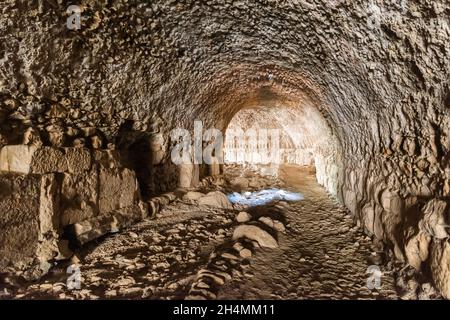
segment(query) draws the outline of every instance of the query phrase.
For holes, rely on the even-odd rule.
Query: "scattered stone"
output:
[[[253,240],[257,241],[261,247],[273,248],[277,248],[278,244],[276,240],[266,231],[257,226],[253,225],[239,225],[235,230],[233,234],[233,240],[239,239],[243,237]]]
[[[238,189],[238,191],[241,191],[247,189],[249,186],[249,180],[243,177],[237,177],[230,181],[230,185],[234,188]]]
[[[239,254],[240,256],[245,259],[250,258],[252,256],[252,252],[248,249],[245,248],[241,250],[240,249]]]
[[[240,223],[244,223],[250,221],[251,219],[251,217],[249,213],[242,211],[243,212],[239,212],[239,213],[236,217],[236,221]]]
[[[226,209],[233,209],[232,205],[226,196],[226,195],[219,191],[213,191],[202,197],[198,200],[199,205],[203,205],[221,208]]]

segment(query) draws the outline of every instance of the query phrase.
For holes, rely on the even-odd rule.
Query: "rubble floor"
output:
[[[266,178],[264,186],[275,187],[282,186],[304,195],[305,199],[297,202],[278,201],[268,205],[250,209],[256,211],[276,209],[286,226],[286,231],[278,233],[279,247],[274,249],[256,248],[250,258],[241,260],[238,265],[234,262],[231,279],[220,286],[214,296],[218,299],[398,299],[393,262],[385,262],[382,253],[376,252],[370,238],[364,235],[354,224],[349,212],[319,186],[311,170],[292,166],[283,166],[278,179]],[[118,233],[106,236],[81,249],[71,260],[55,266],[46,277],[34,283],[26,283],[16,279],[2,279],[6,284],[2,297],[21,299],[180,299],[186,298],[199,270],[205,267],[211,254],[220,246],[230,240],[237,223],[234,218],[240,210],[227,210],[203,206],[180,200],[176,200],[163,209],[154,220],[146,220]],[[372,275],[367,272],[369,266],[378,264],[382,273],[381,288],[369,290],[367,286],[367,279]],[[72,264],[79,266],[80,288],[67,288],[67,278],[76,276],[67,267]],[[226,187],[219,185],[214,188],[229,192]],[[229,176],[238,173],[230,171]]]

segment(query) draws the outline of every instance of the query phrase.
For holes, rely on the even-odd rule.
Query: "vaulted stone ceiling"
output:
[[[82,1],[82,30],[67,30],[66,25],[68,2],[52,0],[29,1],[4,0],[0,6],[0,136],[2,145],[41,142],[56,147],[67,147],[82,144],[92,148],[115,148],[121,128],[130,123],[135,131],[168,135],[169,130],[176,127],[193,128],[194,119],[203,120],[206,127],[213,126],[223,130],[240,109],[257,105],[293,104],[297,107],[308,105],[320,114],[334,138],[334,152],[324,152],[317,163],[318,179],[354,213],[355,219],[368,233],[385,240],[399,259],[407,260],[418,267],[429,257],[407,247],[420,247],[416,237],[426,230],[436,234],[427,214],[420,213],[423,207],[443,219],[448,219],[447,199],[450,194],[449,152],[450,148],[450,33],[448,1],[372,1],[350,0],[233,1],[229,0],[189,1]],[[443,243],[431,247],[432,261],[446,259]],[[449,292],[439,267],[435,267],[436,282]],[[446,204],[442,210],[430,210],[442,201]],[[167,163],[170,159],[168,153],[162,156]]]

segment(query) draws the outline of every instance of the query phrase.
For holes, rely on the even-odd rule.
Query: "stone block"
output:
[[[50,173],[60,173],[68,171],[68,166],[66,157],[62,150],[57,148],[47,147],[42,147],[36,149],[32,156],[32,159],[30,165],[29,173],[43,174]]]
[[[92,158],[91,154],[89,150],[85,148],[64,148],[65,156],[67,163],[68,172],[72,173],[77,174],[90,170],[92,162]]]
[[[231,202],[230,202],[225,194],[219,191],[212,191],[214,192],[210,192],[206,195],[198,200],[198,204],[226,209],[233,209]]]
[[[130,206],[134,204],[138,198],[138,185],[134,171],[127,169],[114,169],[112,170],[101,168],[99,174],[99,210],[101,213],[105,213]]]
[[[257,241],[261,247],[273,248],[277,248],[278,244],[275,238],[270,234],[266,231],[259,227],[255,225],[239,225],[234,231],[232,239],[235,240],[242,238],[247,238],[251,240]]]
[[[93,217],[97,215],[99,211],[98,202],[98,189],[99,181],[98,172],[95,168],[90,171],[78,174],[63,174],[61,186],[61,225],[64,226],[85,220]]]
[[[23,145],[10,145],[2,148],[0,152],[0,171],[15,173],[29,174],[36,174],[59,173],[65,172],[69,170],[72,172],[78,172],[88,168],[90,164],[89,156],[87,155],[88,151],[84,150],[76,150],[76,148],[65,148],[39,147]]]
[[[58,255],[59,217],[58,183],[53,174],[37,175],[0,174],[0,272],[19,271],[47,262]]]
[[[0,153],[0,171],[26,174],[30,172],[30,166],[32,161],[33,155],[37,148],[33,146],[21,145],[8,145],[1,148]]]
[[[141,220],[147,216],[147,206],[141,202],[137,202],[137,203],[125,208],[108,212],[108,213],[77,223],[72,226],[72,233],[78,244],[82,245],[88,242],[108,233],[112,233],[117,232],[121,229]]]

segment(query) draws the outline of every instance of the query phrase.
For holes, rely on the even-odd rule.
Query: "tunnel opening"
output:
[[[289,96],[284,88],[274,82],[273,76],[270,72],[268,78],[270,85],[264,85],[259,88],[249,101],[244,102],[242,107],[228,120],[225,131],[224,146],[224,161],[226,165],[236,165],[243,169],[250,168],[263,175],[277,176],[281,165],[294,165],[308,168],[311,174],[315,174],[317,180],[329,192],[335,197],[339,197],[339,167],[341,167],[341,148],[340,143],[326,118],[308,96],[300,93],[301,99]]]

